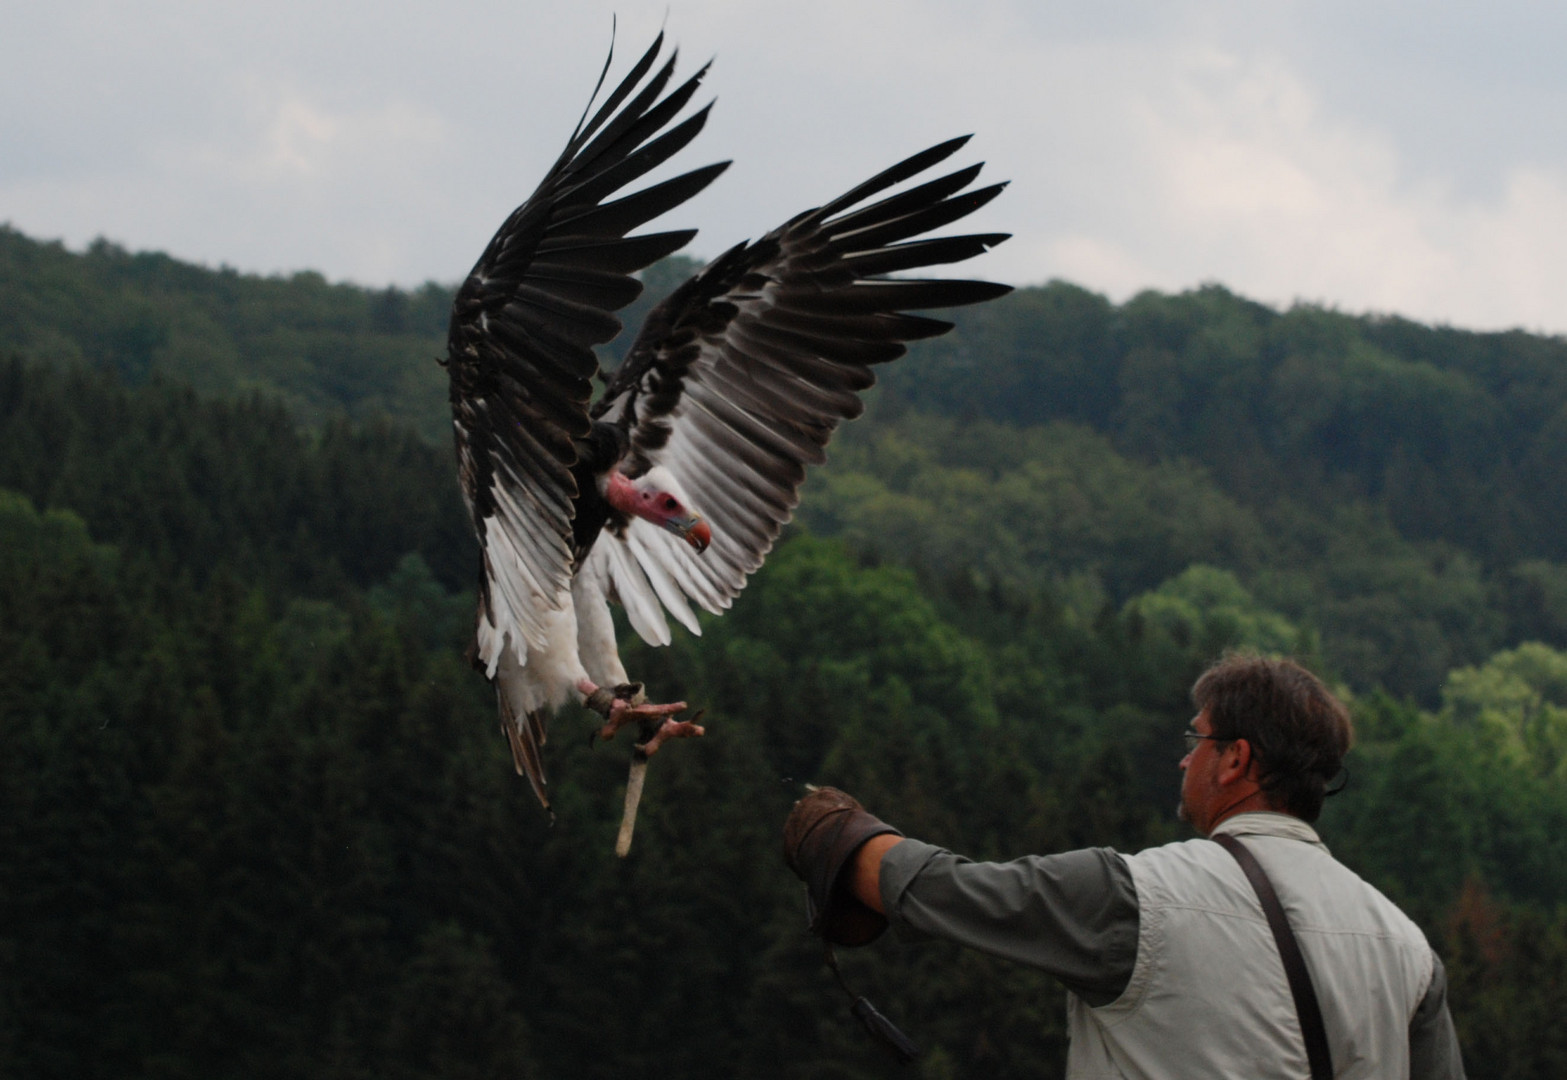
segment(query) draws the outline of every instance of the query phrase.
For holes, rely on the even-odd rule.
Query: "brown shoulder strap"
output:
[[[1211,838],[1230,852],[1240,865],[1255,890],[1275,939],[1293,996],[1305,1042],[1312,1080],[1332,1080],[1333,1068],[1323,1020],[1315,990],[1298,943],[1271,882],[1251,851],[1235,837],[1220,833]]]

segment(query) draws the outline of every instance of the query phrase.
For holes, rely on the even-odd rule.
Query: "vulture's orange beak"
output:
[[[712,535],[709,525],[698,515],[694,515],[679,524],[675,531],[700,554],[706,550],[710,544]]]

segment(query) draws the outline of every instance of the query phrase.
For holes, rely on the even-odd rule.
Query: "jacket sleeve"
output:
[[[1447,1004],[1445,970],[1440,959],[1433,956],[1434,970],[1428,989],[1410,1022],[1410,1080],[1464,1080],[1465,1074],[1455,1030]]]
[[[1110,848],[1095,848],[1044,856],[1032,856],[1005,863],[976,863],[920,841],[903,840],[883,857],[879,882],[883,904],[894,931],[903,940],[940,938],[1046,971],[1091,1005],[1109,1004],[1125,991],[1136,961],[1139,921],[1135,888],[1126,862]]]

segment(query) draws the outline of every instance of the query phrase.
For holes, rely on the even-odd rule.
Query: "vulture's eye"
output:
[[[672,497],[666,497],[665,506],[665,510],[673,511],[677,509],[678,505],[677,501]]]

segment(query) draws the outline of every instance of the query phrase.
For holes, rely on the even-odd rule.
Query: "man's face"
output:
[[[1216,776],[1220,755],[1218,742],[1210,738],[1196,740],[1196,746],[1181,759],[1179,766],[1183,771],[1183,775],[1178,816],[1202,832],[1207,833],[1209,818],[1218,790]],[[1191,729],[1200,735],[1209,736],[1213,733],[1209,709],[1203,709],[1191,722]]]

